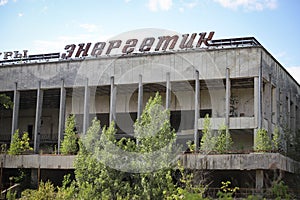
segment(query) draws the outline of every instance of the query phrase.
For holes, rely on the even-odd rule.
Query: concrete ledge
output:
[[[184,167],[192,169],[221,170],[258,170],[256,169],[268,170],[277,169],[292,173],[300,173],[300,163],[282,155],[278,153],[251,153],[249,154],[232,154],[214,155],[192,154],[182,154],[179,158],[183,164]],[[0,160],[3,165],[3,168],[27,168],[36,169],[38,168],[43,169],[75,169],[73,164],[76,156],[48,155],[18,155],[16,156],[0,154]]]
[[[52,155],[11,155],[1,154],[0,156],[0,160],[3,164],[3,168],[30,168],[51,169],[74,169],[73,163],[75,159],[76,156],[72,156]]]
[[[252,153],[248,154],[235,154],[213,155],[191,154],[185,154],[180,157],[184,167],[192,169],[222,170],[253,170],[262,169],[266,170],[277,169],[292,173],[300,173],[300,163],[282,155],[278,153]]]
[[[255,123],[255,118],[253,117],[230,117],[229,120],[230,125],[229,128],[232,129],[253,129],[257,127]],[[220,125],[223,124],[225,124],[225,118],[210,118],[211,122],[211,125],[212,129],[217,130],[218,130]],[[198,118],[198,126],[200,130],[203,129],[204,125],[204,118],[200,118],[199,120]]]

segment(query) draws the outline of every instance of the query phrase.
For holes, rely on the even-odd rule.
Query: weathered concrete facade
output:
[[[141,112],[149,97],[159,90],[171,113],[171,123],[184,143],[195,138],[194,135],[203,129],[203,119],[206,113],[210,115],[213,129],[218,129],[221,124],[226,124],[231,133],[234,143],[234,150],[251,151],[254,145],[256,130],[260,128],[267,129],[270,137],[276,126],[280,129],[282,141],[287,151],[286,131],[288,128],[292,137],[298,137],[297,133],[300,129],[300,86],[275,59],[271,54],[258,43],[254,45],[217,47],[170,52],[150,53],[116,56],[103,56],[96,58],[82,58],[44,62],[28,63],[22,62],[0,66],[0,91],[9,95],[15,101],[13,110],[6,110],[1,113],[0,120],[0,140],[6,143],[10,141],[11,135],[16,129],[29,132],[37,154],[42,143],[48,143],[59,146],[62,138],[65,119],[71,113],[76,115],[77,129],[80,133],[85,133],[93,117],[100,119],[103,125],[107,125],[114,119],[120,134],[133,134],[133,122]]]

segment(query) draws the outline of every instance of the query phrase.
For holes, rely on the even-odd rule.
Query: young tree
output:
[[[207,114],[204,119],[204,123],[203,133],[201,140],[201,145],[200,150],[207,154],[214,150],[217,142],[216,137],[214,137],[211,127],[210,119],[208,114]]]
[[[219,153],[225,153],[229,151],[233,143],[231,136],[226,126],[225,125],[221,125],[218,131],[218,133],[216,145],[215,150]]]
[[[275,127],[274,132],[273,130],[273,134],[272,141],[273,151],[278,152],[280,147],[280,135],[278,127]]]
[[[19,155],[27,151],[30,151],[34,149],[31,146],[30,148],[29,140],[30,140],[27,132],[24,132],[21,138],[20,138],[19,134],[19,130],[16,130],[12,137],[12,141],[9,148],[8,153],[10,155]]]
[[[267,152],[272,150],[272,145],[270,137],[268,135],[267,130],[263,129],[258,129],[256,133],[255,143],[254,150],[258,152]]]
[[[94,120],[86,135],[82,140],[81,147],[75,163],[75,175],[78,186],[78,197],[84,199],[88,198],[99,199],[163,199],[177,191],[173,182],[171,174],[173,165],[170,161],[175,156],[170,154],[172,148],[172,144],[175,140],[175,132],[171,129],[169,119],[169,111],[163,109],[161,95],[157,94],[154,98],[150,98],[140,118],[135,122],[134,126],[137,143],[132,139],[124,138],[117,142],[115,136],[116,131],[113,123],[107,128],[100,129],[100,121]]]
[[[78,150],[77,142],[77,138],[75,130],[75,117],[74,115],[70,115],[67,119],[66,121],[65,128],[65,133],[64,138],[61,144],[61,153],[64,154],[76,154]]]

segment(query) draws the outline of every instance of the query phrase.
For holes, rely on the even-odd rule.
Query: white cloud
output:
[[[261,11],[265,9],[276,9],[277,7],[277,0],[213,0],[216,2],[222,5],[223,7],[231,9],[236,10],[241,7],[246,10],[250,11],[254,10],[257,11]]]
[[[97,30],[97,25],[93,24],[80,24],[79,26],[89,32],[95,32],[93,31]]]
[[[199,5],[199,1],[197,0],[189,1],[191,2],[184,0],[180,0],[180,5],[179,12],[183,13],[186,9],[192,9]]]
[[[293,76],[296,81],[300,84],[300,66],[296,67],[286,67],[286,70]]]
[[[23,17],[25,15],[22,13],[18,13],[19,18],[20,17]]]
[[[172,0],[149,0],[148,4],[148,8],[152,11],[164,10],[165,11],[169,10],[172,6],[173,3]]]
[[[132,0],[125,0],[125,3],[128,3]]]
[[[197,6],[198,4],[198,2],[196,1],[188,3],[185,4],[186,7],[191,9]]]
[[[42,14],[46,14],[48,10],[48,7],[46,6],[44,6],[41,11]]]
[[[0,6],[2,6],[8,3],[8,0],[0,0]]]

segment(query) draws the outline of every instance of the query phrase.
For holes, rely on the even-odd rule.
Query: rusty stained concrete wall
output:
[[[74,169],[73,163],[76,156],[48,155],[12,155],[0,154],[0,160],[3,165],[3,168],[28,168],[53,169]]]
[[[192,154],[185,154],[181,156],[181,160],[184,167],[192,169],[217,170],[255,170],[259,169],[268,170],[272,170],[277,169],[292,173],[300,173],[300,163],[282,155],[278,153],[252,153],[248,154],[234,154],[214,155]]]
[[[217,170],[257,170],[255,169],[272,170],[277,169],[292,173],[300,173],[300,163],[293,160],[278,153],[252,153],[250,154],[234,154],[214,155],[192,154],[183,154],[178,157],[181,161],[184,167],[192,169]],[[74,169],[73,164],[76,156],[47,155],[20,155],[16,156],[6,155],[0,154],[0,160],[4,168],[29,168],[52,169]]]
[[[193,80],[195,69],[199,70],[200,79],[214,79],[225,78],[225,72],[227,67],[231,68],[231,78],[257,76],[260,63],[260,48],[256,47],[250,47],[248,48],[218,49],[214,50],[201,50],[185,51],[174,53],[147,54],[143,55],[117,57],[105,57],[94,59],[84,58],[86,59],[69,60],[50,63],[20,64],[1,66],[0,91],[13,91],[16,81],[18,84],[18,89],[23,90],[36,89],[38,85],[38,81],[41,81],[41,89],[52,88],[60,88],[61,79],[65,80],[65,87],[84,86],[87,77],[89,80],[89,85],[110,85],[110,76],[115,76],[115,84],[125,84],[138,83],[139,74],[143,74],[143,83],[165,82],[166,78],[166,73],[170,72],[171,81],[178,81]]]

